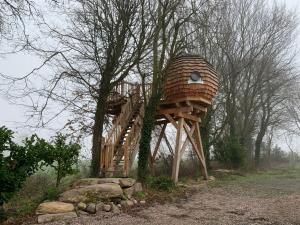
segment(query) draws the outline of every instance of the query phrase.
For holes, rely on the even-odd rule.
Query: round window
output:
[[[190,76],[191,80],[194,82],[196,82],[200,80],[201,78],[201,76],[199,72],[195,71],[193,71]]]

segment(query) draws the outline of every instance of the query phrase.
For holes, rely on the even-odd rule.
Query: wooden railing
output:
[[[123,147],[124,153],[124,176],[128,176],[129,170],[135,158],[137,151],[138,148],[137,148],[140,137],[140,133],[141,131],[144,114],[144,105],[143,103],[140,107],[140,110],[138,115],[135,119],[134,123],[132,125],[130,132],[126,138],[126,140]]]
[[[101,160],[101,171],[114,171],[114,161],[124,160],[123,175],[127,176],[130,168],[132,164],[137,153],[138,145],[144,114],[144,97],[146,97],[146,101],[148,100],[151,92],[151,84],[144,85],[145,91],[145,95],[143,94],[143,90],[141,84],[135,84],[127,82],[123,82],[114,88],[110,98],[110,102],[116,100],[120,97],[126,99],[126,102],[122,105],[120,114],[114,119],[112,128],[110,130],[106,135],[102,149]],[[130,130],[123,144],[122,140],[125,136],[126,129],[128,129],[129,122],[132,122]],[[134,109],[139,111],[135,118],[131,118],[133,117]]]
[[[140,85],[135,85],[133,90],[133,86],[127,85],[128,86],[124,85],[125,86],[120,85],[122,91],[127,94],[128,88],[129,87],[131,87],[131,93],[128,93],[127,102],[122,106],[121,111],[121,112],[117,117],[113,123],[113,126],[105,138],[103,148],[102,147],[103,156],[101,159],[101,164],[104,165],[106,170],[113,166],[113,159],[116,152],[116,148],[118,143],[120,143],[121,139],[124,137],[124,133],[129,121],[131,118],[136,106],[141,100]]]
[[[117,100],[119,100],[119,98],[124,98],[129,97],[130,94],[134,92],[134,91],[138,85],[138,84],[128,82],[124,81],[114,87],[109,96],[108,99],[109,102],[113,102]]]

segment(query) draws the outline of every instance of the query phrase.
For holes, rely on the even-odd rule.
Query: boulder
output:
[[[109,212],[110,210],[111,212],[111,207],[112,209],[111,205],[107,204],[103,205],[103,211]]]
[[[65,202],[77,203],[80,202],[96,202],[102,199],[121,198],[123,194],[123,192],[120,186],[120,185],[113,183],[107,183],[105,184],[98,184],[72,189],[62,193],[60,196],[59,200]]]
[[[119,184],[119,178],[85,178],[83,179],[77,180],[77,181],[73,183],[73,187],[78,187],[94,185],[99,184],[112,183]]]
[[[125,188],[132,187],[136,182],[136,180],[131,178],[120,178],[119,180],[121,188]]]
[[[64,220],[68,220],[74,218],[78,217],[76,216],[78,215],[74,212],[69,212],[65,213],[49,214],[39,215],[38,218],[38,223],[44,223],[48,222]]]
[[[111,209],[112,213],[117,214],[121,213],[120,212],[120,211],[119,207],[112,203],[111,204]]]
[[[139,183],[135,183],[134,187],[134,191],[137,192],[142,192],[143,191],[142,184],[138,182]]]
[[[73,204],[61,202],[54,201],[56,202],[45,202],[40,204],[37,209],[36,212],[37,215],[44,214],[53,214],[62,213],[71,212],[75,210]]]
[[[79,217],[80,216],[85,216],[89,215],[89,213],[81,210],[78,210]]]
[[[134,203],[130,200],[123,200],[125,201],[121,201],[121,206],[124,207],[130,207],[134,206]]]
[[[123,189],[124,195],[128,197],[129,198],[131,198],[132,197],[134,193],[138,192],[142,192],[143,191],[142,186],[142,184],[140,183],[135,183],[132,187],[124,188]]]
[[[96,204],[92,203],[91,203],[89,204],[88,204],[85,210],[87,212],[91,214],[95,214],[96,212]]]
[[[135,192],[135,187],[133,186],[134,187],[124,188],[123,191],[126,197],[127,196],[129,198],[133,197],[132,196]]]
[[[98,202],[96,205],[96,211],[98,212],[103,210],[104,203],[102,202]]]
[[[83,210],[84,211],[86,209],[87,205],[85,203],[81,202],[80,203],[79,202],[77,206],[79,210]]]
[[[138,203],[138,201],[134,199],[132,199],[132,203],[133,201],[134,205],[137,205]]]
[[[141,200],[140,203],[141,205],[145,205],[146,203],[146,201],[145,200]]]

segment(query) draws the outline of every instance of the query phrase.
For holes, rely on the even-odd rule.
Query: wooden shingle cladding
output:
[[[193,101],[207,106],[211,104],[213,98],[216,94],[218,89],[219,83],[217,73],[213,67],[206,61],[202,58],[197,56],[182,56],[175,59],[170,65],[167,72],[167,76],[166,81],[164,87],[164,102],[170,102]],[[192,72],[196,72],[200,73],[203,83],[197,83],[189,82]]]

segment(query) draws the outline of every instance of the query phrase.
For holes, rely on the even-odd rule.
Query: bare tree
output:
[[[284,91],[280,91],[281,95],[279,100],[278,92],[273,91],[272,84],[279,90],[284,90],[293,78],[293,72],[294,56],[293,51],[297,21],[294,13],[287,10],[284,5],[268,5],[266,1],[251,0],[233,1],[227,1],[219,0],[207,5],[204,16],[195,19],[193,25],[197,27],[190,50],[202,54],[219,70],[221,88],[215,103],[215,107],[211,109],[214,113],[208,113],[204,127],[209,135],[208,147],[224,136],[237,137],[240,144],[251,155],[253,138],[255,139],[257,156],[259,151],[261,142],[265,134],[266,128],[272,125],[282,106],[282,102],[287,96]],[[268,107],[270,109],[268,117],[266,112]]]
[[[82,128],[83,132],[92,131],[92,176],[98,176],[100,165],[101,143],[108,98],[113,88],[128,76],[143,56],[150,37],[146,36],[147,26],[144,15],[144,1],[130,0],[75,0],[61,6],[60,16],[66,21],[61,28],[56,24],[52,24],[45,19],[40,26],[47,39],[49,46],[45,46],[40,42],[30,42],[31,49],[39,54],[44,60],[41,66],[22,78],[13,79],[13,84],[20,83],[24,84],[22,95],[31,96],[38,94],[41,98],[41,102],[33,102],[33,112],[39,119],[39,126],[44,126],[54,118],[67,110],[73,113],[76,119],[70,122],[75,130]],[[38,72],[44,65],[51,65],[54,71],[53,77],[43,77]],[[62,109],[46,119],[46,115],[52,104],[57,102],[62,104]],[[40,79],[43,86],[37,88],[29,85],[35,79]]]

